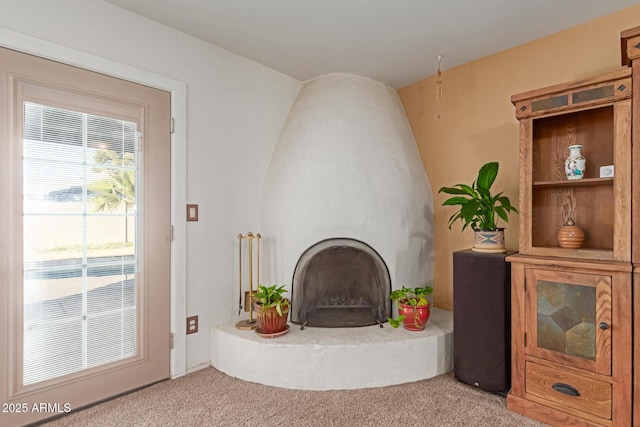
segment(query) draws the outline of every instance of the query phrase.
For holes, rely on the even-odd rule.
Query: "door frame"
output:
[[[171,96],[171,115],[174,119],[175,126],[171,135],[171,222],[174,229],[171,247],[171,332],[173,336],[173,347],[170,352],[170,374],[172,379],[187,374],[186,345],[186,219],[182,207],[186,206],[186,126],[187,84],[181,81],[81,51],[0,27],[0,46],[119,78],[170,92]]]

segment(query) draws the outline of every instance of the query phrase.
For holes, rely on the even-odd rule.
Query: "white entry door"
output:
[[[170,93],[13,51],[0,48],[0,167],[3,171],[0,189],[0,234],[4,243],[0,246],[0,342],[8,344],[0,350],[0,425],[20,425],[60,414],[169,377],[170,271]]]

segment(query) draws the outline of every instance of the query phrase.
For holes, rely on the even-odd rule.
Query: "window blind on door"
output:
[[[23,168],[23,381],[26,385],[126,358],[136,354],[136,245],[138,160],[136,123],[97,115],[29,102],[24,102]]]

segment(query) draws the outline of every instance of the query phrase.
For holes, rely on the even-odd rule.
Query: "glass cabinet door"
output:
[[[611,277],[607,276],[536,269],[528,269],[526,275],[526,290],[525,311],[527,320],[525,342],[525,351],[528,355],[593,371],[607,375],[611,374]]]

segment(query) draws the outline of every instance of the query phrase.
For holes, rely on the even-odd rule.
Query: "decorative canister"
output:
[[[572,180],[582,179],[584,177],[584,173],[586,165],[586,161],[581,152],[582,145],[570,145],[569,148],[570,153],[565,162],[565,172],[567,179]]]
[[[471,251],[489,253],[506,253],[505,242],[504,228],[498,228],[495,230],[484,230],[478,229],[474,230],[474,244]]]
[[[581,247],[585,239],[585,235],[583,230],[579,227],[575,225],[575,223],[572,218],[569,218],[560,229],[557,234],[557,239],[559,244],[562,248],[573,249],[577,249]]]

